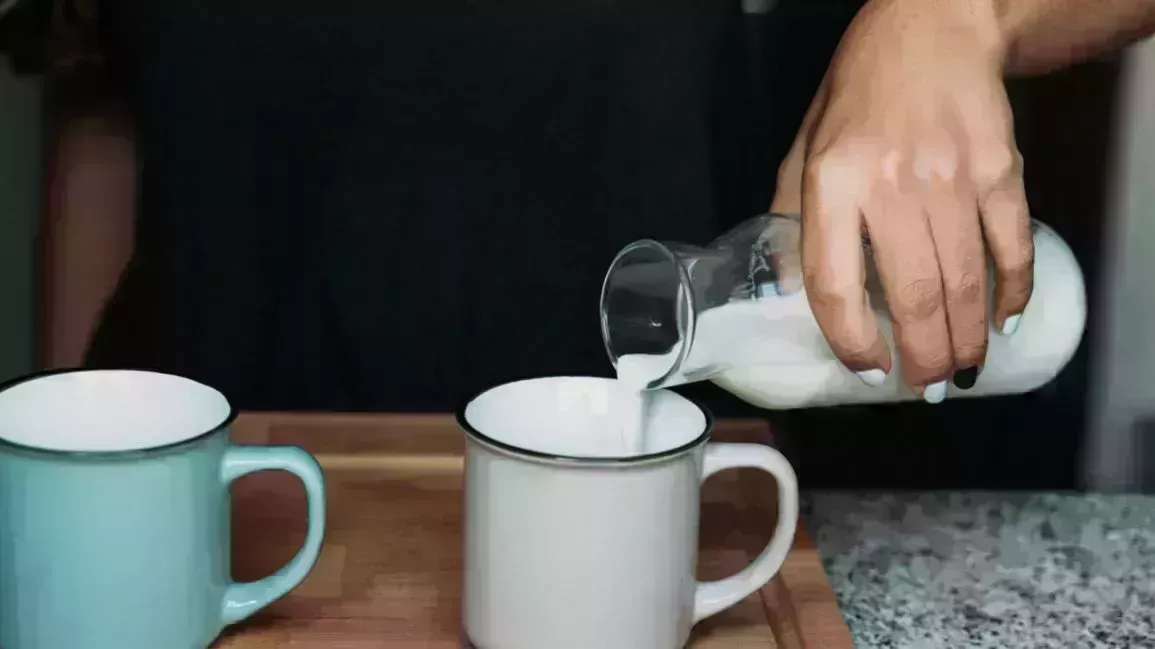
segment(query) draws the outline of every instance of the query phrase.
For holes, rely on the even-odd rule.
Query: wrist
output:
[[[905,22],[919,24],[921,29],[952,33],[969,41],[983,59],[987,60],[991,66],[1002,72],[1011,46],[1013,31],[1010,7],[1015,4],[1015,0],[869,0],[867,7],[873,6],[883,14],[893,12],[891,16]]]
[[[937,4],[944,7],[944,10],[953,11],[953,17],[967,27],[973,34],[980,51],[989,62],[1001,72],[1005,69],[1007,57],[1011,47],[1012,33],[1007,7],[1014,1],[1002,0],[947,0]]]
[[[1023,19],[1022,10],[1027,6],[1033,4],[1019,0],[976,0],[986,6],[984,11],[989,17],[992,34],[996,44],[997,60],[1001,71],[1005,71],[1009,64]]]

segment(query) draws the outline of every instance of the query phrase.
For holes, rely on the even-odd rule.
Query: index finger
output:
[[[865,286],[866,279],[865,258],[862,242],[863,221],[858,198],[864,194],[856,189],[860,172],[854,162],[842,156],[823,154],[809,160],[803,175],[802,190],[802,255],[803,277],[809,303],[820,328],[835,354],[846,367],[857,373],[862,380],[872,385],[880,385],[892,368],[890,352],[876,322]]]

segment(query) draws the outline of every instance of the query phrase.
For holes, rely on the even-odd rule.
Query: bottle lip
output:
[[[616,254],[604,277],[599,302],[599,317],[604,347],[611,364],[617,368],[619,358],[612,347],[606,307],[611,280],[615,271],[626,257],[641,249],[658,252],[673,269],[678,279],[678,290],[675,307],[675,324],[679,337],[675,347],[678,353],[672,355],[674,359],[661,377],[652,381],[646,388],[651,389],[666,386],[683,366],[691,348],[694,336],[696,307],[694,294],[690,287],[690,277],[687,269],[675,251],[667,244],[653,239],[639,239],[625,246]]]

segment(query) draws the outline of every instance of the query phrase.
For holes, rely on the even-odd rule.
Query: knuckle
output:
[[[816,153],[809,158],[804,173],[804,182],[812,185],[823,191],[843,193],[843,192],[858,193],[865,187],[864,169],[859,156],[844,148],[832,147]]]
[[[909,369],[904,373],[915,383],[939,379],[953,367],[953,351],[949,348],[916,348],[906,351],[906,365]]]
[[[843,291],[839,290],[829,283],[815,288],[807,286],[807,296],[816,317],[828,320],[841,317],[847,310],[848,299]]]
[[[981,276],[966,271],[949,288],[950,298],[953,303],[967,307],[982,303],[985,297],[984,285]]]
[[[1033,288],[1034,250],[1029,240],[1023,245],[1019,246],[1012,254],[998,264],[999,292],[1004,301],[1019,306],[1024,306]]]
[[[1032,240],[1028,237],[1012,248],[1012,250],[1005,262],[1006,267],[1004,271],[1017,277],[1022,276],[1030,276],[1033,272],[1035,252]]]
[[[978,365],[985,358],[986,348],[985,340],[979,344],[973,342],[956,344],[955,355],[957,362],[956,364],[962,367]]]
[[[1003,286],[999,293],[999,306],[1009,313],[1014,313],[1021,312],[1026,306],[1030,299],[1033,289],[1033,281],[1028,280],[1024,282],[1016,282],[1007,286]]]
[[[984,305],[975,305],[971,308],[958,312],[952,312],[948,327],[950,340],[956,359],[970,359],[981,358],[985,353],[988,329],[987,318],[987,310]]]
[[[847,367],[853,369],[873,368],[876,361],[880,339],[878,331],[873,322],[857,322],[844,312],[827,319],[831,321],[820,326],[824,338],[834,355]]]
[[[906,162],[906,158],[901,151],[891,149],[884,152],[879,159],[880,176],[892,186],[898,186]]]
[[[913,172],[916,179],[925,184],[937,181],[945,183],[953,182],[956,178],[958,173],[959,156],[957,148],[953,143],[948,142],[935,146],[928,146],[923,148],[913,163]]]
[[[896,292],[896,317],[906,320],[920,321],[928,319],[940,312],[943,306],[943,291],[941,282],[937,279],[922,278],[909,281],[901,285]]]
[[[904,325],[900,326],[896,324],[896,336],[899,343],[899,352],[902,359],[902,373],[908,384],[914,385],[941,378],[953,367],[954,352],[949,335],[945,331],[933,326],[919,325]]]
[[[875,361],[872,353],[873,349],[871,345],[862,343],[862,340],[857,340],[850,344],[840,344],[834,347],[835,354],[842,363],[851,369],[872,367]]]
[[[972,178],[980,187],[987,187],[996,185],[1004,180],[1021,172],[1022,166],[1022,156],[1017,149],[1004,143],[984,145],[973,154]]]
[[[834,352],[845,364],[852,365],[864,363],[871,360],[875,342],[874,337],[853,326],[847,320],[842,320],[831,327],[830,344]]]

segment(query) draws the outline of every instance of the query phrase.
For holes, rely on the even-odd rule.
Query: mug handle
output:
[[[232,446],[224,453],[221,469],[221,478],[226,485],[243,476],[263,470],[284,470],[297,476],[304,485],[307,499],[308,528],[304,544],[292,560],[271,576],[252,582],[231,584],[226,590],[222,610],[222,620],[225,626],[239,622],[280,598],[299,585],[312,569],[319,555],[323,542],[325,523],[325,494],[323,472],[316,459],[302,449],[291,446]]]
[[[778,482],[778,518],[772,539],[761,553],[751,564],[735,575],[722,580],[698,583],[695,594],[693,617],[694,623],[721,612],[747,597],[770,581],[780,569],[793,544],[799,510],[797,478],[789,462],[776,450],[760,444],[736,443],[719,443],[706,446],[701,481],[723,470],[735,468],[756,468],[771,474]]]

